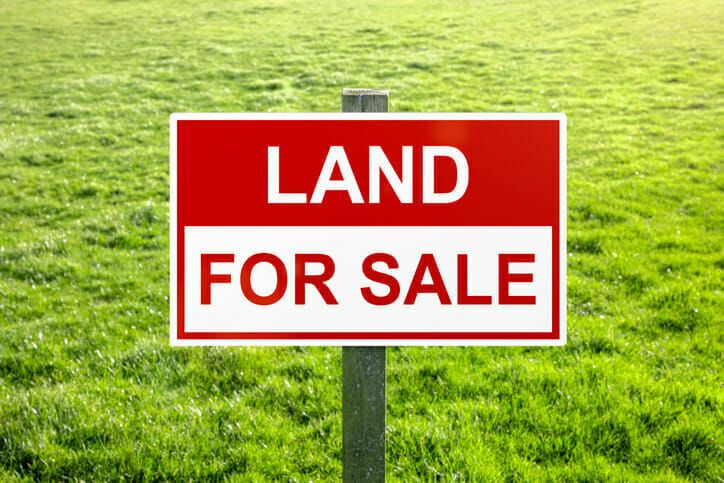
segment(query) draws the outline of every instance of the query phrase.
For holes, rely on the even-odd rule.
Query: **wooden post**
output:
[[[343,379],[343,481],[347,483],[368,482],[384,482],[385,476],[386,351],[386,347],[342,347]],[[342,112],[388,112],[388,91],[364,89],[342,89]]]

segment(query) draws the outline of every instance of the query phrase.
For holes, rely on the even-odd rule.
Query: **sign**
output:
[[[559,114],[175,114],[171,116],[171,287],[171,343],[175,345],[560,345],[566,341],[565,158],[565,115]]]

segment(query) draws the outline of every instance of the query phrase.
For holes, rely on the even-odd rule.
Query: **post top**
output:
[[[342,93],[343,96],[358,96],[373,95],[388,96],[390,91],[386,90],[374,89],[362,88],[343,88]]]

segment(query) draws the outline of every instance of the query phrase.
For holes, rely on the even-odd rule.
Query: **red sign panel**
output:
[[[178,345],[554,345],[565,343],[565,117],[559,114],[176,114],[171,117],[171,343]]]

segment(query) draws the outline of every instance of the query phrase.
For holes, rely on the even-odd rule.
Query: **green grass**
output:
[[[569,120],[569,342],[564,348],[389,348],[387,477],[392,480],[563,480],[720,481],[724,476],[723,357],[724,300],[724,115],[724,8],[719,1],[636,0],[609,2],[350,2],[254,1],[235,4],[200,2],[32,2],[2,0],[0,10],[0,479],[143,479],[338,480],[341,474],[341,373],[339,348],[169,348],[168,334],[168,116],[175,111],[339,111],[341,87],[389,87],[392,111],[561,111]]]

